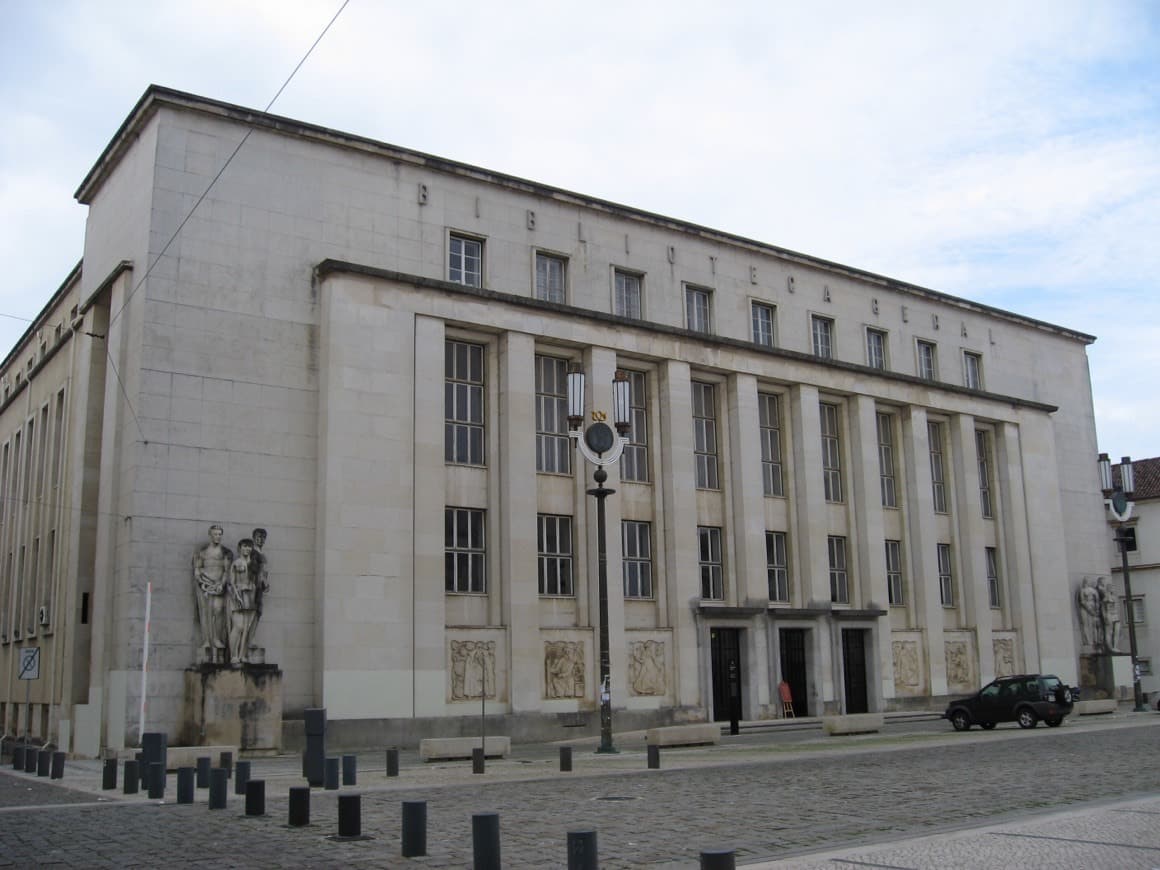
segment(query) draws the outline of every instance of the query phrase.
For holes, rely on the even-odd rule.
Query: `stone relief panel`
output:
[[[1015,647],[1013,638],[993,638],[993,645],[995,677],[1010,676],[1017,673],[1015,658]]]
[[[585,698],[586,694],[584,643],[577,641],[546,641],[544,645],[545,698],[552,699]]]
[[[893,640],[892,645],[893,669],[896,692],[903,694],[917,694],[921,689],[921,668],[917,641],[907,640]]]
[[[970,645],[964,641],[945,641],[946,668],[948,687],[951,691],[970,691],[976,688],[972,665]]]
[[[630,694],[640,696],[657,696],[664,695],[666,691],[665,645],[663,641],[653,640],[629,642],[628,678]]]
[[[451,701],[477,700],[482,697],[495,699],[496,695],[495,667],[496,663],[496,641],[451,640],[449,646],[450,661]]]

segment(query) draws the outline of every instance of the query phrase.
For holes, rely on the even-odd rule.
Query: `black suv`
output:
[[[1029,674],[997,678],[974,695],[950,702],[943,717],[950,720],[956,731],[965,731],[976,724],[989,731],[999,722],[1016,721],[1023,728],[1034,728],[1040,719],[1052,727],[1059,726],[1067,714],[1071,712],[1074,700],[1078,697],[1078,690],[1064,684],[1054,675]]]

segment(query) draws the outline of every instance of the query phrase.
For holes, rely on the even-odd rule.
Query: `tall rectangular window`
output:
[[[698,526],[698,537],[699,563],[701,578],[701,593],[704,600],[724,600],[721,530],[719,527]]]
[[[451,282],[473,287],[482,287],[482,269],[483,241],[452,233],[449,237],[449,249],[448,278]]]
[[[751,306],[752,322],[752,340],[757,344],[767,347],[772,347],[776,346],[775,307],[766,303],[753,302]]]
[[[570,474],[572,449],[568,435],[567,412],[567,364],[565,360],[547,356],[535,355],[536,416],[536,451],[537,471],[551,473]]]
[[[833,328],[834,322],[831,318],[813,315],[811,321],[812,346],[814,355],[826,359],[831,359],[833,355]]]
[[[475,509],[447,507],[445,511],[445,591],[456,593],[486,593],[485,511]]]
[[[820,407],[824,493],[827,502],[843,502],[840,451],[840,435],[838,409],[836,405],[823,402]]]
[[[614,273],[614,313],[618,316],[635,319],[642,319],[642,280],[640,275],[627,272],[617,269]]]
[[[545,596],[570,596],[574,595],[573,578],[573,568],[572,517],[566,516],[539,514],[537,518],[538,528],[538,568],[539,594]]]
[[[621,480],[645,483],[649,482],[648,437],[646,375],[642,372],[627,371],[630,389],[629,407],[630,413],[630,428],[628,434],[628,442],[625,446],[620,463]]]
[[[981,511],[983,518],[993,518],[993,508],[990,477],[990,454],[988,433],[978,429],[975,434],[977,455]]]
[[[484,465],[484,349],[482,345],[452,340],[445,342],[445,461],[450,464]]]
[[[937,558],[939,579],[940,601],[944,607],[954,607],[954,591],[951,558],[951,544],[937,543]]]
[[[782,468],[782,455],[780,441],[780,412],[778,395],[759,392],[758,397],[764,495],[769,496],[780,497],[784,495]]]
[[[937,362],[936,345],[932,342],[918,340],[917,347],[918,376],[927,380],[937,380]]]
[[[786,532],[766,531],[765,535],[767,564],[768,593],[770,601],[789,602],[789,587],[788,564],[786,542]]]
[[[872,368],[883,370],[887,369],[887,358],[886,354],[887,342],[887,334],[883,330],[868,328],[866,332],[867,346],[867,364]]]
[[[849,583],[847,563],[846,540],[845,536],[828,536],[828,553],[831,599],[832,603],[849,604]]]
[[[897,494],[893,436],[893,418],[890,414],[878,412],[876,416],[878,448],[880,470],[881,502],[883,507],[897,508]]]
[[[712,332],[711,302],[712,294],[708,289],[686,286],[686,318],[687,328],[693,331],[708,334]]]
[[[937,422],[928,422],[928,430],[933,508],[936,513],[947,513],[946,484],[942,424]]]
[[[566,260],[562,257],[536,252],[536,298],[544,301],[563,304],[566,300]]]
[[[980,390],[983,388],[982,383],[982,358],[980,354],[964,351],[963,362],[964,360],[964,384],[970,388]]]
[[[902,568],[901,542],[896,540],[885,540],[885,554],[888,600],[889,605],[900,606],[905,605],[905,592]]]
[[[990,607],[995,608],[1001,607],[1001,599],[997,549],[993,547],[985,547],[985,555],[989,602]]]
[[[625,520],[621,522],[622,532],[622,567],[624,591],[624,598],[652,598],[654,594],[651,546],[651,524],[647,522]]]
[[[696,485],[698,489],[718,489],[718,445],[716,420],[715,387],[711,384],[693,381],[692,387],[695,461],[696,463]]]

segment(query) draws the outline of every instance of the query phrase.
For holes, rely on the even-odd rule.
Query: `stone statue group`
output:
[[[244,664],[258,663],[257,649],[252,642],[255,629],[262,612],[263,595],[269,590],[268,563],[263,551],[267,536],[266,529],[254,528],[251,538],[242,538],[237,545],[237,555],[222,543],[223,527],[214,523],[209,529],[209,543],[195,552],[192,561],[193,583],[202,642],[202,663],[239,667]]]
[[[1091,577],[1084,577],[1078,591],[1076,600],[1081,629],[1081,638],[1083,647],[1099,653],[1118,653],[1118,638],[1120,626],[1119,607],[1115,590],[1107,577],[1101,577],[1094,581]]]

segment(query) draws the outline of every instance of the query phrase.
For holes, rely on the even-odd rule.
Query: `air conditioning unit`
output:
[[[41,606],[38,610],[38,622],[40,626],[49,626],[49,608],[46,606]]]

